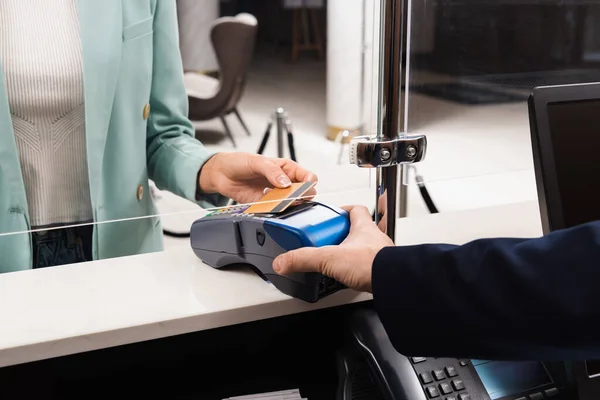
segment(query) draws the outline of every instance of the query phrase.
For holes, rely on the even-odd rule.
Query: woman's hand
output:
[[[373,221],[369,210],[362,206],[344,208],[350,213],[350,221],[351,225],[349,234],[345,241],[338,246],[330,246],[318,248],[310,247],[303,248],[285,253],[274,260],[273,267],[276,273],[284,275],[296,272],[317,272],[335,279],[350,288],[361,291],[372,292],[371,278],[373,261],[380,250],[385,247],[394,246],[393,241],[381,231]]]
[[[258,201],[264,194],[265,188],[285,188],[296,182],[316,182],[317,178],[315,174],[300,167],[297,163],[290,160],[270,158],[254,154],[238,152],[218,153],[206,162],[201,171],[199,179],[200,188],[206,193],[219,193],[240,203],[249,203]],[[313,189],[304,195],[308,197],[315,195],[317,191]]]

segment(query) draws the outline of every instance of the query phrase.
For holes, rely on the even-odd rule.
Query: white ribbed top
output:
[[[14,130],[28,200],[32,226],[37,227],[50,225],[89,221],[92,217],[86,157],[82,53],[76,0],[0,0],[0,58],[3,66]]]

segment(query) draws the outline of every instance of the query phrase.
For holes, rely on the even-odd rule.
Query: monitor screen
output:
[[[600,159],[599,155],[600,143],[600,100],[578,101],[549,103],[548,108],[549,123],[558,185],[561,202],[561,210],[565,225],[554,229],[567,228],[600,219],[600,209],[597,196],[600,185]]]

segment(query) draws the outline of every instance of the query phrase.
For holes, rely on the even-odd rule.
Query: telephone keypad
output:
[[[469,400],[473,399],[467,387],[470,385],[470,374],[469,369],[463,369],[469,365],[468,361],[459,360],[418,357],[411,357],[410,359],[417,374],[424,391],[428,399],[445,400]]]
[[[433,375],[436,381],[440,381],[445,379],[446,378],[443,370],[439,369],[440,370],[435,370],[433,371]]]
[[[459,380],[454,380],[452,381],[452,385],[456,391],[464,390],[465,388],[464,382],[462,380],[458,379]]]
[[[424,372],[420,374],[420,377],[423,384],[429,384],[433,382],[433,378],[429,372]]]
[[[440,396],[440,394],[438,390],[435,386],[429,386],[431,387],[427,387],[427,391],[429,398],[436,398]]]
[[[449,394],[453,392],[452,388],[449,383],[444,382],[439,385],[439,388],[443,395],[444,394]]]

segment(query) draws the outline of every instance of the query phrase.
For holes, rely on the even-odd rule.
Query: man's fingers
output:
[[[356,206],[351,209],[350,214],[350,219],[351,227],[353,226],[355,227],[363,225],[366,223],[373,224],[372,216],[369,210],[364,206]]]
[[[387,208],[387,194],[385,191],[383,194],[379,196],[378,201],[378,206],[377,204],[378,209],[378,213],[384,214],[386,212]]]
[[[308,247],[288,252],[275,259],[273,263],[273,268],[276,273],[282,275],[288,275],[294,273],[316,272],[332,278],[350,288],[365,291],[371,291],[371,273],[373,258],[372,251],[368,246],[352,247],[329,246],[318,248]]]
[[[335,248],[329,247],[322,247],[318,248],[312,247],[306,247],[296,250],[290,251],[276,258],[273,263],[273,268],[276,273],[283,275],[299,272],[315,272],[324,273],[326,266],[327,260],[333,260],[335,256]]]
[[[345,206],[339,207],[349,214],[351,213],[352,209],[356,207],[360,207],[361,206],[351,205],[347,205]]]
[[[378,228],[379,228],[381,232],[386,233],[387,233],[387,222],[385,218],[384,218],[380,220],[378,224]]]
[[[345,206],[341,206],[340,208],[347,212],[350,216],[352,224],[354,219],[357,222],[364,220],[365,216],[372,222],[372,216],[368,208],[362,205],[347,205]]]
[[[369,225],[373,225],[373,217],[369,209],[364,206],[345,206],[340,207],[350,215],[351,231],[355,231],[358,227],[360,229],[368,224]]]

